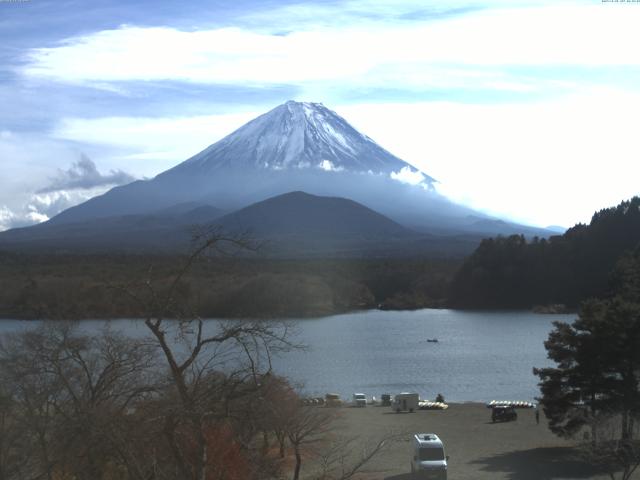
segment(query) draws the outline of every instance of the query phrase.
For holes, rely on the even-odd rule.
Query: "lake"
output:
[[[441,392],[447,401],[533,400],[539,393],[531,368],[551,365],[543,345],[555,320],[572,322],[576,315],[544,315],[527,312],[483,312],[425,309],[413,311],[366,311],[297,321],[297,341],[310,347],[304,351],[293,351],[274,359],[275,371],[300,385],[306,396],[322,396],[328,392],[336,392],[348,400],[355,391],[379,398],[382,393],[419,392],[422,398],[432,399]],[[113,327],[137,336],[146,331],[139,320],[115,320],[110,322]],[[0,319],[0,333],[27,328],[34,323]],[[82,323],[83,330],[98,331],[106,321],[87,320]],[[437,344],[426,339],[438,339]]]

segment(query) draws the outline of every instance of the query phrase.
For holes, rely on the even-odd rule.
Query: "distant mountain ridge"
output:
[[[337,197],[321,197],[302,192],[292,192],[264,200],[227,214],[212,206],[185,204],[148,214],[116,216],[62,224],[43,223],[35,227],[11,230],[0,234],[0,250],[14,250],[55,253],[173,253],[187,251],[195,233],[208,230],[220,231],[232,236],[245,237],[260,246],[258,255],[291,258],[322,257],[365,257],[369,256],[398,257],[414,256],[457,257],[470,253],[480,240],[478,235],[442,237],[415,232],[368,208],[351,200]]]
[[[226,212],[209,205],[203,205],[195,203],[181,204],[147,214],[132,214],[81,220],[77,222],[60,224],[47,222],[29,227],[15,229],[0,233],[0,250],[40,251],[52,253],[89,252],[107,253],[112,252],[129,253],[185,251],[188,246],[188,241],[191,235],[190,231],[195,225],[211,224]]]

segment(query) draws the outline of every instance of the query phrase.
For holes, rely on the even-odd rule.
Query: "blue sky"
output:
[[[640,169],[637,121],[640,104],[640,3],[482,1],[435,2],[411,0],[302,2],[298,1],[194,1],[188,2],[39,0],[0,2],[0,212],[0,229],[37,222],[126,180],[153,176],[191,156],[259,114],[289,99],[323,102],[384,147],[440,181],[438,190],[456,200],[504,217],[539,225],[587,222],[594,211],[639,193],[637,178]]]

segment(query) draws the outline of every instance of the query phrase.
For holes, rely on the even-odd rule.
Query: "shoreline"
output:
[[[341,315],[374,312],[414,312],[424,310],[448,310],[464,312],[493,313],[517,313],[526,312],[541,315],[577,315],[579,311],[570,309],[560,311],[540,310],[536,308],[522,309],[507,308],[503,309],[493,308],[486,309],[480,308],[457,308],[446,306],[431,306],[427,307],[397,309],[375,308],[339,309],[324,313],[293,313],[289,315],[274,315],[268,314],[260,316],[248,316],[244,315],[232,316],[224,316],[206,315],[202,320],[240,320],[252,321],[263,320],[267,321],[278,320],[288,321],[299,320],[312,320]],[[7,315],[0,313],[0,322],[4,320],[13,321],[70,321],[74,322],[93,321],[119,321],[128,320],[143,321],[145,317],[129,316],[103,316],[97,315],[90,317],[59,319],[61,318],[43,318],[38,316],[24,315]],[[178,320],[175,318],[166,316],[166,320]]]

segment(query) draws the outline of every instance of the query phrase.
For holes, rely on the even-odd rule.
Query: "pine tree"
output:
[[[572,437],[586,428],[590,429],[590,442],[593,451],[607,453],[607,464],[617,464],[622,470],[622,478],[629,478],[640,462],[640,448],[638,436],[638,424],[640,413],[640,247],[634,253],[624,256],[618,264],[613,276],[613,296],[603,300],[594,299],[583,303],[578,319],[571,324],[555,321],[554,328],[545,344],[549,358],[556,363],[555,367],[534,369],[534,374],[539,376],[542,396],[540,402],[549,421],[549,428],[559,436]],[[611,426],[611,422],[617,422],[614,435]]]

